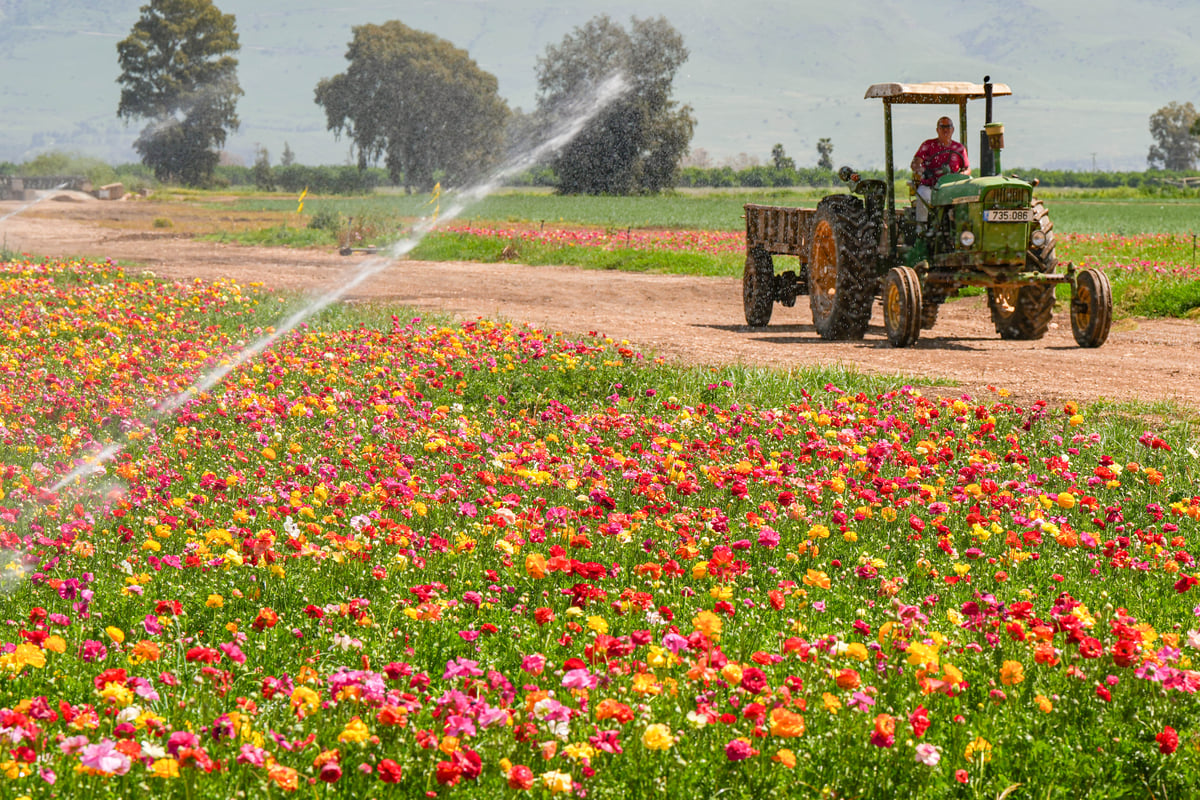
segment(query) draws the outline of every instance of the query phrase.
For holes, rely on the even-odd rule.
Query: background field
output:
[[[832,189],[718,190],[683,191],[665,196],[627,197],[558,196],[546,191],[529,190],[497,192],[470,206],[461,216],[465,220],[541,224],[572,224],[619,228],[674,228],[708,230],[741,230],[744,203],[814,206],[820,197],[843,190]],[[1200,233],[1200,196],[1174,198],[1141,196],[1127,190],[1080,192],[1062,190],[1037,193],[1046,201],[1059,232],[1132,234],[1137,233]],[[430,215],[435,205],[430,196],[379,193],[364,198],[307,198],[304,211],[309,215],[332,211],[348,217],[372,216],[406,218]],[[295,211],[296,198],[256,195],[237,200],[232,207],[242,210]],[[904,204],[904,192],[898,191],[898,204]]]

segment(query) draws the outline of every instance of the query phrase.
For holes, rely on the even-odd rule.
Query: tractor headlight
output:
[[[1033,231],[1030,238],[1031,244],[1035,247],[1042,248],[1045,244],[1047,239],[1046,235],[1042,230],[1038,229]]]
[[[970,230],[963,230],[960,235],[960,243],[963,248],[970,248],[975,242],[975,234]]]

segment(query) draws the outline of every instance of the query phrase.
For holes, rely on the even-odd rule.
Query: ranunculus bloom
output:
[[[1002,665],[1000,675],[1001,683],[1007,686],[1011,686],[1019,684],[1024,680],[1024,675],[1023,666],[1020,662],[1012,660],[1005,660]]]
[[[1155,739],[1159,746],[1160,752],[1164,754],[1169,754],[1174,753],[1178,745],[1178,736],[1176,731],[1170,726],[1166,726],[1162,732],[1156,735]]]
[[[402,777],[402,768],[397,762],[391,759],[383,759],[377,766],[376,772],[380,780],[386,783],[398,783]]]
[[[648,726],[642,737],[642,742],[645,747],[651,750],[668,750],[674,743],[675,739],[667,725],[659,723],[655,723]]]
[[[534,775],[532,771],[529,767],[522,765],[515,765],[508,771],[507,784],[509,788],[517,790],[528,790],[532,788],[534,781]]]
[[[802,716],[781,707],[772,710],[770,714],[770,729],[771,735],[786,738],[799,737],[805,733],[805,722]]]
[[[924,742],[917,745],[915,749],[915,758],[918,762],[931,767],[937,766],[940,761],[941,753],[937,746]]]
[[[738,761],[747,759],[758,753],[747,740],[740,738],[731,740],[726,746],[725,749],[726,758],[730,761]]]

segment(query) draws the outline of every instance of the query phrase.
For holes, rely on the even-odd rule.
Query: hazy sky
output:
[[[499,79],[500,92],[512,105],[531,110],[536,98],[535,64],[548,46],[601,12],[625,24],[631,16],[664,16],[680,31],[691,54],[675,80],[675,99],[691,105],[699,122],[692,143],[718,161],[744,153],[765,162],[777,142],[801,165],[815,164],[817,139],[832,138],[835,162],[867,167],[883,164],[881,103],[862,99],[868,85],[884,81],[979,80],[986,74],[1013,87],[1014,97],[996,101],[995,117],[1007,125],[1005,167],[1032,166],[1119,169],[1144,169],[1150,114],[1170,101],[1200,101],[1200,0],[1056,0],[985,3],[974,0],[841,0],[838,4],[768,0],[649,0],[604,3],[532,0],[401,0],[394,2],[283,0],[218,0],[220,10],[236,15],[241,42],[239,78],[245,93],[237,108],[243,125],[227,142],[227,149],[251,163],[256,145],[266,146],[276,161],[286,141],[302,163],[344,163],[350,146],[326,131],[323,110],[312,101],[316,82],[343,71],[351,26],[394,19],[452,41]],[[0,10],[0,159],[23,160],[49,148],[91,153],[113,160],[135,160],[130,145],[141,126],[126,127],[114,117],[119,95],[115,46],[136,21],[142,0],[98,0],[79,4],[8,0]],[[938,110],[908,108],[897,114],[897,146],[902,162],[933,129]],[[971,137],[982,120],[982,104],[971,104]]]

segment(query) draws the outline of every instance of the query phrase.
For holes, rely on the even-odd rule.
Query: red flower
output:
[[[922,706],[918,706],[909,716],[909,720],[914,736],[921,738],[931,724],[927,710]]]
[[[336,783],[342,776],[342,769],[336,760],[331,760],[321,766],[318,777],[322,781],[326,783]]]
[[[460,765],[451,761],[442,761],[437,764],[436,773],[436,779],[438,783],[452,786],[458,783],[461,779],[462,769]]]
[[[508,771],[508,787],[517,790],[527,790],[531,789],[534,783],[534,774],[529,767],[522,765],[515,765]]]
[[[1137,659],[1138,651],[1138,645],[1134,642],[1130,640],[1120,640],[1112,647],[1112,656],[1114,661],[1118,666],[1125,667],[1130,667],[1134,665]]]
[[[1176,731],[1170,726],[1166,726],[1162,732],[1157,734],[1155,738],[1159,746],[1160,752],[1164,754],[1170,754],[1174,752],[1178,745],[1178,736]]]
[[[966,784],[968,781],[969,776],[967,771],[964,769],[960,769],[955,772],[955,778],[959,783]]]
[[[1102,643],[1097,639],[1093,637],[1084,637],[1079,644],[1079,653],[1084,658],[1091,659],[1098,658],[1103,655],[1104,649]]]
[[[397,762],[391,759],[383,759],[377,767],[377,774],[380,780],[386,783],[398,783],[402,777],[402,768]]]

